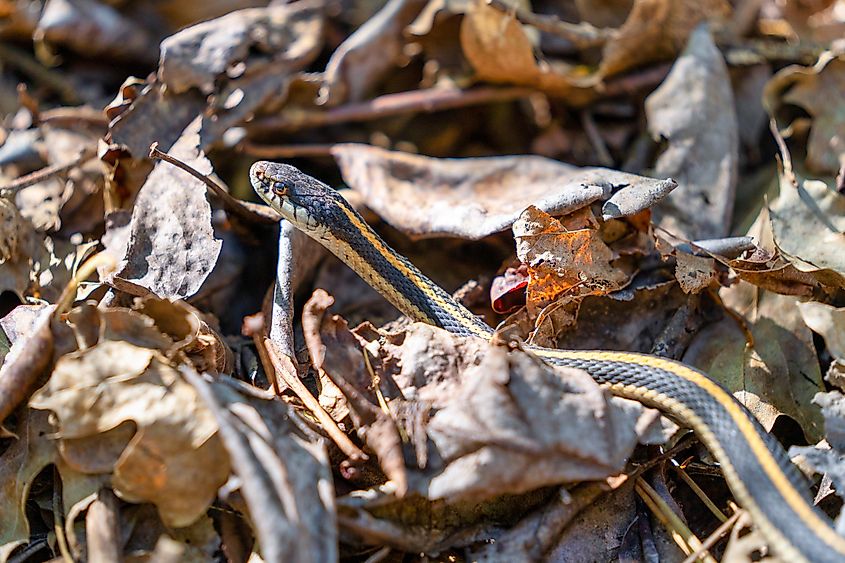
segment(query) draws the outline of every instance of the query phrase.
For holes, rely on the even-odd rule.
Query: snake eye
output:
[[[286,195],[288,190],[287,185],[283,182],[279,181],[275,181],[272,185],[272,189],[275,195],[282,196]]]

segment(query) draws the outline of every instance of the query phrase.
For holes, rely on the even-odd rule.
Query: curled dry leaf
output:
[[[384,150],[359,144],[342,144],[333,146],[332,153],[341,169],[345,182],[363,195],[364,202],[390,224],[412,236],[454,236],[477,239],[509,228],[525,207],[532,205],[547,213],[560,214],[578,209],[598,200],[609,198],[614,191],[621,188],[644,192],[663,192],[666,182],[602,168],[580,168],[549,159],[533,156],[518,156],[453,159],[440,159]],[[624,213],[635,213],[643,209],[638,205],[625,206]],[[654,198],[645,198],[652,204]]]
[[[312,60],[321,47],[322,29],[322,9],[318,3],[308,1],[289,5],[280,5],[235,11],[218,18],[195,25],[169,37],[162,42],[159,74],[163,82],[176,93],[182,93],[195,86],[208,95],[215,90],[218,77],[225,75],[232,79],[255,70],[257,61],[245,64],[252,50],[270,55],[263,61],[264,65],[282,62],[288,69],[300,68]],[[281,73],[284,68],[276,68]]]
[[[841,288],[845,287],[845,241],[841,235],[845,230],[845,197],[823,181],[798,179],[798,185],[794,185],[784,174],[781,179],[780,194],[769,210],[775,244],[798,270],[810,273],[823,284]]]
[[[406,26],[412,22],[426,3],[422,0],[390,0],[373,16],[365,22],[342,43],[333,53],[327,64],[320,96],[322,101],[330,106],[347,101],[357,102],[374,89],[378,81],[389,71],[398,66],[403,56],[404,40],[402,34]]]
[[[637,403],[614,398],[604,391],[583,371],[551,368],[529,354],[519,351],[508,352],[505,347],[481,344],[483,351],[479,365],[465,367],[444,406],[432,415],[427,426],[427,432],[436,453],[429,469],[425,494],[430,499],[490,498],[503,493],[519,493],[556,483],[600,479],[621,471],[639,438],[659,417],[655,411],[647,412]]]
[[[142,188],[133,210],[128,243],[120,265],[110,281],[117,287],[134,295],[152,294],[172,299],[185,298],[197,292],[216,263],[222,242],[215,238],[211,221],[211,209],[206,196],[206,187],[201,181],[165,162],[158,162]],[[199,148],[198,130],[200,122],[198,117],[186,129],[171,151],[174,156],[206,174],[211,171],[211,165]]]
[[[11,435],[3,424],[7,417],[34,391],[35,387],[53,359],[55,344],[54,333],[52,329],[54,306],[42,307],[31,320],[31,325],[24,335],[14,341],[11,349],[6,356],[0,369],[0,437],[6,437]]]
[[[681,186],[655,207],[658,224],[673,234],[690,240],[721,237],[729,233],[737,174],[738,150],[737,124],[730,79],[726,65],[707,28],[702,25],[691,34],[685,50],[674,64],[668,77],[646,100],[646,111],[650,133],[657,139],[665,139],[669,146],[658,159],[655,168],[655,175],[675,177]]]
[[[813,118],[808,141],[806,163],[811,171],[820,174],[835,174],[845,162],[845,102],[840,94],[845,88],[845,55],[829,52],[824,52],[813,67],[794,65],[783,69],[773,76],[765,88],[764,97],[770,112],[778,114],[784,105],[798,105],[811,114]]]
[[[59,359],[49,382],[32,397],[30,404],[33,408],[53,411],[57,420],[59,440],[86,438],[101,435],[130,420],[138,428],[114,463],[112,481],[116,492],[131,502],[151,502],[157,506],[163,520],[172,526],[185,526],[193,522],[205,512],[229,474],[229,460],[220,442],[215,421],[194,390],[159,351],[122,341],[105,340],[90,348],[66,355]]]
[[[706,20],[721,21],[730,14],[730,4],[725,0],[635,0],[626,20],[616,35],[604,47],[598,75],[604,77],[620,73],[651,62],[669,59],[681,51],[694,28],[701,22]]]
[[[612,265],[614,254],[601,238],[597,222],[588,208],[557,220],[532,205],[522,213],[513,226],[518,258],[529,267],[529,281],[527,291],[527,304],[530,312],[536,314],[541,309],[565,296],[566,303],[578,297],[593,294],[606,294],[622,287],[628,280],[626,273]]]
[[[815,446],[801,447],[793,447],[789,449],[790,456],[802,456],[807,463],[817,472],[823,474],[832,481],[833,486],[840,496],[845,489],[845,396],[838,390],[825,393],[819,393],[813,398],[813,403],[819,406],[824,419],[826,441]],[[845,524],[845,515],[841,510],[837,522],[837,529],[841,532]]]
[[[270,338],[278,350],[293,360],[296,358],[295,350],[293,317],[294,311],[294,296],[301,283],[311,275],[316,266],[326,253],[325,248],[288,222],[282,221],[279,228],[278,257],[269,334]]]
[[[365,351],[360,341],[348,328],[346,321],[337,315],[326,317],[326,312],[333,302],[333,298],[321,290],[317,290],[303,309],[303,331],[314,366],[336,385],[345,396],[356,428],[370,449],[376,453],[380,467],[395,486],[397,494],[401,496],[405,494],[408,482],[400,435],[392,416],[382,410],[377,395],[380,391],[379,382],[374,380],[364,360]]]
[[[122,14],[114,7],[91,0],[48,0],[45,4],[35,32],[38,37],[51,43],[68,47],[88,57],[104,56],[115,59],[125,59],[130,58],[148,61],[151,53],[155,51],[153,39],[147,31]]]
[[[225,378],[215,381],[185,370],[188,381],[195,387],[217,420],[223,444],[241,481],[241,492],[245,499],[263,558],[267,561],[287,560],[307,562],[335,561],[338,557],[332,479],[324,443],[297,416],[286,404],[275,398],[262,396],[258,392]]]
[[[828,351],[834,360],[829,367],[825,379],[833,385],[841,389],[845,389],[845,308],[837,308],[823,303],[813,302],[797,303],[797,305],[804,321],[812,330],[823,337]],[[830,428],[826,427],[827,435],[830,435]]]
[[[62,500],[65,511],[64,516],[69,517],[86,496],[90,496],[107,483],[107,477],[82,475],[67,465],[57,451],[57,443],[52,435],[54,430],[48,419],[49,413],[28,409],[22,412],[22,418],[18,428],[18,437],[0,456],[0,561],[5,563],[16,548],[28,541],[30,532],[26,507],[34,479],[50,464],[55,465],[61,478]]]
[[[561,62],[536,61],[534,47],[521,23],[512,15],[496,9],[483,2],[471,2],[461,24],[460,39],[464,55],[474,69],[478,79],[491,82],[529,86],[568,99],[572,104],[586,103],[592,98],[593,92],[574,69]]]

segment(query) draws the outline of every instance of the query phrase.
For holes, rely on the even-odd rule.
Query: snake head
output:
[[[341,208],[349,208],[348,204],[336,191],[320,181],[302,172],[295,167],[287,164],[260,161],[253,164],[250,170],[250,180],[253,187],[260,197],[285,218],[299,228],[312,235],[330,228],[341,212]]]

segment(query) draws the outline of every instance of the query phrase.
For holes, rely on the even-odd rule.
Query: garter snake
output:
[[[810,500],[808,483],[791,462],[785,450],[729,392],[696,369],[674,360],[631,352],[566,350],[529,347],[531,351],[549,364],[583,369],[615,395],[635,400],[658,409],[684,426],[691,428],[720,464],[725,478],[737,501],[748,511],[774,551],[786,561],[845,561],[845,539],[836,532],[830,521]],[[338,192],[289,165],[258,161],[250,169],[250,180],[257,193],[282,216],[335,254],[403,313],[414,320],[439,326],[455,334],[490,339],[494,330],[457,302],[381,239]]]

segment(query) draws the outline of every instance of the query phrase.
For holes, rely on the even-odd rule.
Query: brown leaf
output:
[[[262,66],[257,58],[238,70],[249,57],[251,50],[271,54],[268,60],[263,61],[263,65],[284,62],[284,67],[274,68],[278,73],[304,68],[317,54],[321,46],[323,17],[320,4],[312,2],[300,2],[292,5],[281,5],[235,11],[218,18],[189,27],[169,37],[162,42],[159,74],[163,83],[179,95],[195,86],[208,95],[216,89],[215,81],[229,71],[231,77],[256,71],[258,66]]]
[[[137,431],[114,465],[112,481],[116,491],[124,498],[132,502],[146,501],[157,505],[164,521],[175,526],[188,525],[202,515],[216,496],[217,489],[229,476],[229,462],[220,442],[216,424],[193,390],[160,352],[119,341],[106,340],[93,347],[60,358],[48,383],[33,396],[30,403],[33,408],[50,410],[55,413],[61,439],[97,436],[117,427],[126,421],[134,421]]]
[[[780,194],[769,210],[775,243],[792,264],[801,271],[810,273],[823,284],[836,287],[845,287],[845,241],[841,235],[845,230],[845,197],[824,182],[817,180],[801,180],[796,187],[785,176],[781,178]]]
[[[432,415],[427,430],[442,464],[439,468],[435,467],[425,490],[429,499],[489,498],[504,493],[519,493],[555,483],[600,479],[622,470],[643,429],[658,420],[656,413],[645,414],[642,405],[610,397],[583,371],[551,368],[523,351],[508,352],[504,347],[486,346],[478,366],[466,366],[459,386],[452,390],[446,404]]]
[[[54,337],[51,327],[54,307],[45,307],[39,311],[25,337],[16,341],[0,367],[0,437],[7,436],[9,432],[2,426],[5,419],[34,391],[35,387],[53,359]]]
[[[692,32],[685,50],[675,62],[669,75],[660,87],[646,99],[646,111],[650,133],[657,140],[666,140],[669,146],[660,156],[655,166],[655,175],[675,177],[681,185],[655,207],[658,224],[676,236],[691,240],[722,237],[729,233],[737,178],[738,146],[737,125],[730,79],[726,65],[707,28],[703,25]]]
[[[315,369],[323,372],[345,394],[357,431],[364,439],[368,447],[376,453],[381,469],[394,482],[398,496],[404,495],[407,489],[407,477],[401,439],[395,423],[391,416],[380,408],[376,395],[377,383],[372,378],[365,365],[361,343],[349,330],[345,320],[336,315],[326,318],[326,311],[334,300],[322,290],[317,290],[305,306],[303,313],[303,331]]]
[[[563,214],[585,206],[595,201],[608,198],[616,188],[647,192],[666,182],[602,168],[580,168],[538,156],[516,156],[481,158],[439,159],[386,150],[358,144],[342,144],[333,146],[332,153],[341,168],[345,182],[363,195],[365,203],[389,223],[409,235],[419,237],[448,235],[477,239],[509,228],[523,210],[531,204],[550,214]],[[623,213],[638,212],[637,206],[630,206]]]
[[[579,78],[583,80],[576,71],[561,63],[552,64],[548,62],[535,60],[534,48],[523,27],[515,18],[482,2],[471,2],[461,24],[460,36],[463,53],[474,69],[478,79],[491,82],[530,86],[567,99],[573,104],[586,102],[594,95],[587,85],[579,86]]]
[[[29,539],[30,528],[25,509],[33,481],[44,468],[51,464],[56,466],[62,482],[62,499],[66,517],[72,514],[78,503],[104,485],[106,478],[82,475],[66,465],[56,449],[57,444],[52,435],[55,429],[48,420],[48,413],[27,409],[23,413],[18,430],[19,436],[0,456],[0,561],[6,561],[9,555],[15,548]]]
[[[785,68],[775,74],[766,86],[764,96],[770,113],[781,113],[781,108],[788,104],[800,106],[813,116],[807,148],[806,164],[811,171],[820,174],[836,174],[842,165],[845,152],[845,107],[841,98],[841,93],[845,88],[845,57],[826,51],[819,58],[816,64],[811,67],[795,65]]]
[[[704,20],[722,20],[730,14],[730,4],[724,0],[635,0],[632,8],[618,34],[605,46],[598,74],[604,77],[616,74],[652,62],[669,59],[682,50],[693,29]]]
[[[565,218],[562,223],[533,206],[525,210],[513,226],[519,260],[528,265],[530,277],[527,293],[528,310],[535,312],[565,296],[568,302],[579,296],[593,294],[605,294],[620,288],[629,280],[625,273],[611,264],[614,254],[601,239],[596,221],[589,210],[580,211]]]
[[[43,8],[36,33],[43,40],[72,49],[85,56],[92,58],[99,56],[121,59],[131,58],[149,61],[151,54],[155,52],[154,39],[146,29],[122,14],[112,6],[89,0],[49,0]]]
[[[189,382],[195,387],[217,420],[223,444],[241,481],[241,491],[252,516],[251,521],[265,561],[290,560],[308,562],[332,561],[337,559],[337,532],[334,521],[334,499],[331,475],[324,443],[286,404],[276,398],[266,397],[251,389],[227,378],[216,381],[185,371]]]
[[[349,36],[334,51],[326,67],[324,82],[320,93],[321,101],[328,105],[336,105],[343,102],[357,102],[373,91],[385,74],[398,66],[404,57],[403,50],[405,42],[402,34],[406,26],[412,22],[426,2],[419,0],[391,0]]]

